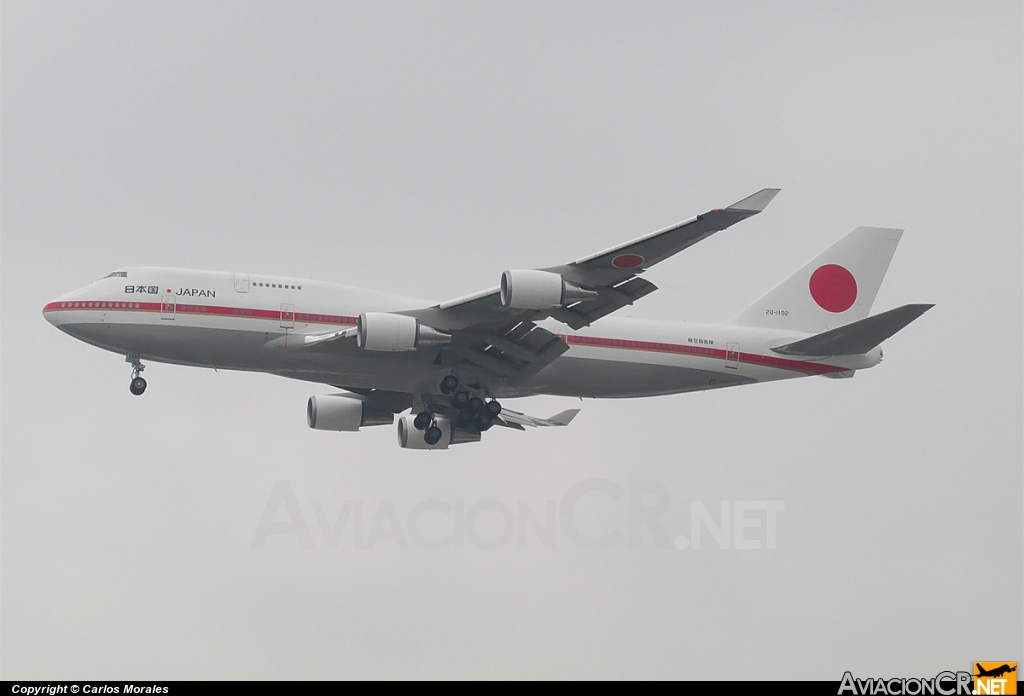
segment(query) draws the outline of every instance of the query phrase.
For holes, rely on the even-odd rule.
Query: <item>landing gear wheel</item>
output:
[[[457,388],[459,384],[458,378],[453,375],[448,375],[443,378],[440,384],[440,390],[442,394],[449,395],[453,393]]]
[[[130,390],[133,395],[139,396],[143,394],[147,386],[146,380],[141,377],[141,373],[145,368],[141,361],[141,356],[137,353],[128,353],[125,360],[132,365],[132,370],[130,386]]]
[[[462,410],[458,412],[455,418],[454,424],[458,427],[464,428],[470,425],[472,421],[472,417],[466,410]]]
[[[430,427],[433,421],[432,415],[428,411],[423,411],[416,415],[413,422],[415,429],[423,431]]]
[[[481,431],[486,431],[492,426],[493,422],[490,416],[486,412],[482,412],[475,415],[473,419],[474,425]]]
[[[436,445],[441,439],[443,434],[440,428],[436,426],[431,426],[424,432],[424,441],[429,445]]]
[[[502,407],[500,403],[496,400],[490,400],[486,405],[486,411],[490,416],[495,417],[499,415],[502,411]]]
[[[479,397],[473,397],[468,400],[467,406],[467,410],[471,413],[478,413],[482,411],[484,407],[484,401]]]
[[[456,391],[452,397],[452,405],[457,409],[464,409],[470,400],[469,392],[464,391]]]

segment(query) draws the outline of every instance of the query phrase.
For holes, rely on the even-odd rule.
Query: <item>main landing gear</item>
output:
[[[448,375],[443,378],[440,384],[440,390],[442,394],[449,395],[453,393],[457,389],[459,382],[458,378],[453,375]]]
[[[440,441],[443,435],[442,430],[437,426],[432,414],[427,411],[423,411],[416,416],[413,422],[414,427],[419,430],[424,431],[424,441],[429,445],[433,445]]]
[[[439,386],[441,392],[449,397],[451,406],[456,412],[453,418],[446,413],[455,427],[474,429],[482,432],[493,426],[495,418],[503,411],[498,400],[485,400],[478,396],[471,395],[469,391],[460,388],[460,382],[455,375],[446,375]],[[443,436],[434,414],[426,409],[417,414],[413,420],[413,425],[416,429],[424,432],[424,440],[429,446],[439,442]],[[441,412],[447,410],[442,407]]]
[[[141,373],[145,368],[138,354],[128,354],[125,361],[131,363],[133,367],[132,376],[130,384],[130,391],[133,395],[138,396],[142,395],[145,391],[147,386],[146,380],[141,377]]]
[[[459,388],[459,379],[453,375],[447,375],[441,382],[439,386],[441,393],[450,396],[450,402],[452,406],[458,413],[454,420],[454,424],[459,427],[474,427],[482,432],[487,430],[493,425],[494,419],[503,411],[500,403],[496,400],[486,401],[478,396],[471,396],[469,392]],[[425,417],[422,423],[426,425],[425,414],[420,414],[417,418],[417,428],[419,425],[421,416]]]

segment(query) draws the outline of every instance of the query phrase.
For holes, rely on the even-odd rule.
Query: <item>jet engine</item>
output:
[[[500,298],[504,306],[516,309],[553,309],[577,301],[598,296],[596,292],[584,289],[577,285],[564,280],[560,274],[537,270],[507,270],[502,274],[500,286]]]
[[[452,425],[449,419],[439,416],[434,416],[434,425],[441,430],[441,439],[434,444],[429,444],[426,440],[427,430],[419,430],[414,426],[415,415],[409,414],[399,417],[397,424],[398,440],[400,447],[408,449],[446,449],[451,445],[461,444],[469,442],[477,442],[482,438],[479,431],[456,427]]]
[[[399,314],[368,312],[358,316],[357,329],[357,345],[364,350],[397,352],[415,350],[418,346],[431,345],[438,345],[450,342],[451,335],[420,324],[415,318]]]
[[[311,429],[337,431],[358,431],[361,426],[389,425],[395,421],[393,413],[367,407],[357,396],[333,395],[310,396],[307,405],[307,424]]]

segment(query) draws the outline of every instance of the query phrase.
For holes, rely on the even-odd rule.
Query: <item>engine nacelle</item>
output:
[[[442,432],[441,440],[432,446],[425,441],[425,431],[421,431],[415,428],[414,423],[415,415],[406,414],[398,419],[397,430],[399,446],[408,449],[446,449],[451,445],[480,441],[481,436],[479,431],[453,427],[449,419],[439,416],[435,417],[435,422]]]
[[[573,283],[564,280],[560,274],[537,270],[507,270],[501,275],[500,294],[502,304],[507,307],[517,309],[553,309],[577,301],[598,296],[596,292],[584,289]]]
[[[451,335],[420,324],[414,317],[389,313],[368,312],[359,315],[357,325],[357,345],[364,350],[396,352],[415,350],[418,346],[431,345],[438,345],[450,342]]]
[[[388,425],[394,422],[394,413],[368,408],[357,396],[331,395],[310,396],[307,405],[307,424],[311,429],[337,431],[358,431],[361,426]]]

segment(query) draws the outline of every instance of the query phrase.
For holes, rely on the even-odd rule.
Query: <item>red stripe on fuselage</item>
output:
[[[96,311],[163,312],[163,304],[159,302],[119,302],[97,301],[76,301],[72,302],[51,302],[44,307],[43,312],[58,311]],[[251,308],[219,306],[175,302],[175,314],[205,315],[276,320],[280,320],[285,313],[281,310],[270,310]],[[301,312],[289,312],[296,322],[336,325],[356,325],[358,318],[341,315],[316,314]]]
[[[727,360],[727,351],[703,346],[623,339],[616,339],[576,335],[559,335],[569,344],[650,352],[674,353]],[[845,372],[848,368],[748,353],[738,352],[735,356],[739,362],[761,365],[812,374],[822,374]]]
[[[567,344],[584,346],[653,352],[681,354],[726,360],[728,351],[704,346],[577,335],[559,334]],[[163,303],[153,302],[74,301],[70,302],[51,302],[44,307],[43,312],[92,310],[161,313]],[[813,374],[825,374],[846,372],[849,368],[764,355],[740,352],[737,357],[739,362]],[[175,303],[175,314],[202,315],[281,320],[283,311],[249,308]],[[357,325],[357,318],[343,315],[333,315],[293,312],[294,322],[308,324]]]

